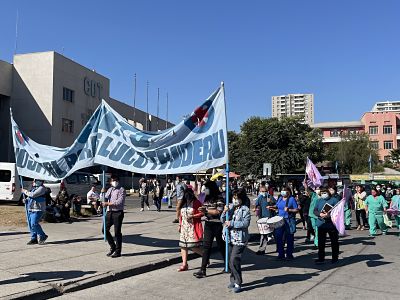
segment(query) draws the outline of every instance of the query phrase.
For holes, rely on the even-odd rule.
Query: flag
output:
[[[316,167],[313,163],[309,158],[307,158],[306,171],[306,173],[309,179],[307,183],[308,185],[309,186],[314,189],[321,186],[323,184],[323,180],[321,175]]]
[[[344,198],[340,201],[332,208],[331,213],[331,219],[336,228],[341,236],[345,235],[345,231],[344,214],[344,208],[346,200]]]

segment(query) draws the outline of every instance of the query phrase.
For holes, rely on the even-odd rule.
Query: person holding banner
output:
[[[368,216],[368,220],[369,226],[370,236],[376,236],[377,233],[376,228],[376,223],[378,223],[380,229],[385,236],[387,232],[387,227],[384,222],[383,214],[387,212],[386,211],[388,205],[386,201],[383,196],[379,194],[376,188],[371,188],[371,195],[369,195],[365,201],[365,209]]]
[[[116,258],[121,256],[122,244],[122,232],[121,232],[124,215],[124,210],[123,212],[126,196],[126,192],[124,188],[120,186],[118,176],[114,175],[111,178],[111,187],[107,191],[105,195],[105,201],[102,203],[103,207],[106,207],[105,225],[106,235],[106,239],[110,246],[110,250],[107,254],[108,257]],[[114,230],[116,242],[114,240],[110,232],[111,226],[114,226]],[[102,193],[106,192],[102,189]]]
[[[332,263],[338,262],[339,250],[339,236],[338,231],[332,221],[330,213],[332,209],[339,201],[336,197],[332,197],[329,189],[323,188],[321,190],[321,197],[318,201],[314,209],[314,215],[318,216],[317,222],[318,230],[318,259],[314,262],[317,264],[321,264],[325,263],[325,258],[326,236],[328,234],[330,238],[332,250]]]
[[[44,232],[40,224],[39,223],[41,219],[46,208],[46,198],[45,200],[46,189],[43,185],[43,180],[35,179],[33,182],[32,189],[29,191],[25,190],[25,189],[21,191],[28,197],[25,201],[27,201],[27,211],[28,209],[27,217],[27,221],[29,224],[31,238],[27,245],[40,244],[44,244],[48,237]]]

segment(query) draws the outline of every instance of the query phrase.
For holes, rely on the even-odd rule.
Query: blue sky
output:
[[[98,1],[24,1],[0,1],[1,16],[0,21],[0,59],[10,61],[14,52],[16,12],[19,8],[18,53],[54,50],[110,78],[112,97],[128,103],[133,103],[133,75],[137,74],[138,93],[137,107],[145,109],[146,80],[150,81],[150,112],[156,114],[157,88],[160,88],[161,100],[160,116],[165,117],[165,96],[168,91],[170,100],[169,113],[171,121],[178,122],[224,81],[228,106],[228,128],[238,131],[241,124],[251,116],[271,116],[271,96],[289,93],[315,93],[315,122],[357,120],[379,100],[400,100],[400,1],[371,1],[365,0],[323,1],[290,1],[286,0],[272,1],[192,1],[188,0]]]

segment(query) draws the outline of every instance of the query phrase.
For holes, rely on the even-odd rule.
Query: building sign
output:
[[[87,77],[85,77],[84,80],[84,91],[87,96],[92,96],[90,97],[96,98],[100,100],[102,99],[102,94],[103,86],[101,82],[98,82],[94,80],[92,80]]]

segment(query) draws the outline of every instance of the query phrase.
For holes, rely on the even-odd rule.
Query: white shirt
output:
[[[91,189],[87,194],[87,204],[92,204],[90,203],[94,200],[90,198],[95,198],[96,200],[99,199],[99,195],[97,193],[92,191]]]

